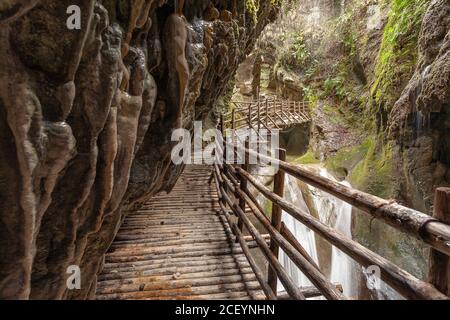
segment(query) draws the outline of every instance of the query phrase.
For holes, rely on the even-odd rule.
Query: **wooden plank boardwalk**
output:
[[[230,101],[235,106],[232,110],[224,115],[224,127],[234,129],[251,129],[258,130],[265,129],[270,132],[275,129],[284,130],[299,124],[307,123],[311,121],[310,110],[310,102],[306,101],[292,101],[279,99],[275,97],[265,98],[261,98],[251,101]]]
[[[161,194],[153,198],[141,209],[128,215],[120,229],[105,259],[105,264],[97,285],[97,299],[254,299],[263,296],[260,286],[240,246],[235,240],[226,219],[220,211],[218,194],[213,181],[210,181],[213,166],[188,165],[170,194]]]

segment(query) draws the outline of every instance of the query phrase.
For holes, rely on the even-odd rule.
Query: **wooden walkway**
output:
[[[239,244],[235,240],[226,219],[220,212],[217,189],[211,179],[213,166],[188,165],[171,193],[157,195],[141,209],[127,216],[106,256],[104,269],[99,278],[97,289],[97,299],[254,299],[263,295],[253,272]]]
[[[284,130],[296,125],[309,122],[311,121],[310,112],[310,102],[306,101],[298,101],[284,100],[273,97],[262,97],[252,101],[231,101],[233,109],[225,115],[224,124],[226,128],[234,129],[250,129],[259,130],[264,129],[270,131],[275,130]]]

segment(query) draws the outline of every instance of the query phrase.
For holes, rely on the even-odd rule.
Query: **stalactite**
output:
[[[0,298],[67,299],[91,299],[95,293],[96,274],[102,269],[103,256],[108,249],[126,213],[161,190],[170,190],[183,168],[171,164],[171,134],[174,128],[191,127],[194,116],[203,119],[223,92],[239,61],[251,50],[253,30],[237,21],[224,22],[216,19],[204,22],[203,15],[210,0],[187,0],[176,3],[172,0],[129,0],[128,4],[119,8],[117,0],[80,0],[82,30],[69,30],[65,27],[67,6],[60,0],[9,0],[6,5],[0,6],[0,182],[0,288]],[[66,285],[69,265],[79,265],[82,273],[82,290],[69,290]]]

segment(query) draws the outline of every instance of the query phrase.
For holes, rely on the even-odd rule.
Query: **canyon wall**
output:
[[[450,186],[450,151],[448,142],[450,138],[450,0],[354,0],[340,1],[318,0],[299,0],[285,3],[277,21],[266,29],[258,48],[267,62],[265,73],[271,75],[268,89],[286,97],[311,101],[313,121],[309,152],[295,161],[304,164],[322,162],[338,179],[346,179],[356,188],[387,199],[394,199],[402,204],[431,214],[435,187]],[[414,239],[408,237],[354,209],[352,232],[354,239],[422,279],[427,275],[427,249]]]
[[[265,25],[276,16],[277,8],[268,1],[250,1],[257,9],[243,1],[201,0],[3,0],[0,7],[0,299],[84,299],[93,297],[96,287],[96,275],[102,267],[103,256],[113,239],[126,213],[159,191],[171,189],[183,168],[172,165],[170,159],[172,130],[179,128],[192,129],[194,120],[204,119],[224,92],[239,63],[245,59]],[[67,268],[74,264],[81,268],[81,290],[66,290]],[[67,29],[68,8],[71,4],[81,8],[81,29]]]

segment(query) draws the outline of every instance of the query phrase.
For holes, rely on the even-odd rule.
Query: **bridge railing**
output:
[[[250,149],[248,139],[244,148],[225,143],[224,148],[245,149],[246,160],[243,165],[216,164],[214,171],[215,182],[219,195],[221,208],[228,220],[237,239],[240,243],[265,294],[268,299],[283,298],[277,296],[277,280],[279,279],[285,288],[287,297],[293,299],[303,299],[308,297],[310,288],[298,288],[278,259],[279,247],[283,250],[295,264],[314,285],[318,293],[328,299],[346,299],[340,286],[330,282],[307,252],[281,221],[282,210],[342,251],[364,267],[376,266],[381,270],[380,278],[407,299],[448,299],[450,271],[450,189],[441,188],[437,190],[433,217],[417,211],[343,185],[339,183],[312,173],[299,165],[294,165],[285,161],[284,152],[280,151],[280,159],[275,159]],[[322,222],[283,198],[284,179],[286,174],[324,191],[348,203],[373,217],[386,223],[398,230],[419,239],[431,248],[429,278],[428,282],[417,278],[388,260]],[[249,173],[248,159],[251,156],[275,163],[279,169],[274,178],[274,191],[270,190]],[[243,237],[244,226],[249,232],[268,261],[270,267],[267,280],[252,257]],[[249,185],[272,203],[272,215],[270,220],[254,195],[249,190]],[[264,238],[246,214],[247,207],[271,236],[270,247]]]
[[[275,97],[262,97],[251,101],[232,101],[233,109],[225,115],[225,127],[233,129],[248,128],[259,130],[263,128],[268,130],[277,129],[282,129],[293,125],[309,121],[310,119],[310,101],[295,101],[279,99]]]

